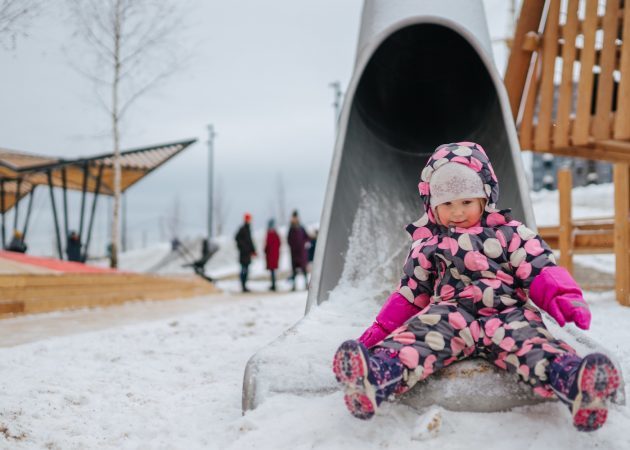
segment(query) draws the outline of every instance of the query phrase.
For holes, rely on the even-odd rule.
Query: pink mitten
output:
[[[411,303],[398,292],[393,292],[384,304],[374,322],[361,336],[358,340],[369,348],[377,344],[387,337],[392,332],[414,315],[420,311],[419,307]]]
[[[365,345],[368,349],[372,347],[386,338],[389,334],[379,323],[375,321],[359,338],[358,341]]]
[[[557,321],[560,326],[564,326],[568,322],[573,322],[580,328],[586,330],[590,328],[591,314],[589,308],[583,297],[580,289],[575,281],[567,270],[558,266],[554,266],[543,269],[539,275],[532,281],[529,293],[530,297],[535,304],[548,313]]]

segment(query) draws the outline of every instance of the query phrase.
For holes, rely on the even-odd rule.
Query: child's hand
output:
[[[359,343],[360,342],[368,348],[370,348],[384,340],[389,334],[376,320],[358,339]]]
[[[538,276],[531,282],[529,294],[533,302],[539,307],[548,313],[557,321],[560,326],[564,326],[568,322],[573,322],[580,328],[586,330],[590,327],[591,315],[590,310],[583,297],[582,292],[577,284],[568,271],[564,268],[557,266],[544,268]]]
[[[589,329],[591,320],[591,313],[587,304],[581,295],[570,293],[566,293],[557,296],[552,299],[547,306],[547,312],[557,321],[560,326],[564,326],[568,322],[574,322],[580,328],[585,330]]]

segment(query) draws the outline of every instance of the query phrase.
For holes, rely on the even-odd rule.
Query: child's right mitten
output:
[[[529,296],[536,305],[548,313],[557,321],[560,326],[564,326],[568,322],[573,322],[580,328],[585,330],[589,328],[591,319],[591,314],[588,306],[583,297],[582,292],[573,278],[567,270],[558,266],[551,266],[543,269],[539,275],[535,277],[530,286]]]
[[[370,348],[379,343],[383,340],[397,328],[421,310],[418,307],[410,302],[398,292],[393,292],[384,304],[374,322],[361,336],[358,340],[368,348]]]

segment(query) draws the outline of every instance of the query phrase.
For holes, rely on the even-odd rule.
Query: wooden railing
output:
[[[630,162],[630,142],[620,142],[630,139],[630,8],[622,7],[619,0],[607,0],[603,8],[598,0],[569,0],[563,4],[560,0],[524,0],[505,79],[515,120],[519,129],[521,148],[539,152],[550,152],[593,159]],[[546,3],[548,8],[547,15],[542,15]]]
[[[630,2],[626,0],[523,0],[505,76],[505,82],[522,149],[614,163],[615,209],[612,225],[612,236],[616,265],[616,299],[622,304],[630,306],[630,262],[629,254],[630,170]],[[592,224],[597,230],[587,229],[587,224],[569,223],[564,219],[557,234],[562,263],[570,267],[572,252],[610,243],[610,234],[602,224]]]
[[[629,198],[621,189],[615,191],[616,217],[596,218],[573,220],[572,215],[572,182],[571,171],[567,169],[561,169],[558,173],[558,181],[560,220],[558,226],[544,226],[538,228],[539,234],[552,248],[560,250],[560,257],[559,264],[573,272],[573,254],[615,253],[615,279],[616,295],[619,303],[630,307],[630,256],[628,244],[630,240],[630,219],[627,214],[623,218],[620,211],[628,211]],[[622,183],[628,183],[628,173],[626,169],[624,181],[622,173],[615,173],[615,180]]]

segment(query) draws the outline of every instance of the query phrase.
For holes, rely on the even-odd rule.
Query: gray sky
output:
[[[287,213],[297,207],[306,223],[319,222],[334,140],[333,92],[328,83],[338,79],[345,89],[352,74],[362,0],[252,0],[230,1],[191,0],[185,45],[192,50],[189,63],[163,85],[139,99],[126,118],[122,139],[123,149],[192,137],[199,137],[200,141],[128,191],[128,223],[134,247],[141,246],[143,233],[148,242],[158,239],[160,217],[170,216],[176,196],[181,204],[182,235],[193,237],[206,233],[207,175],[206,124],[213,123],[217,134],[215,144],[215,173],[227,204],[226,229],[231,235],[246,210],[254,214],[254,227],[263,227],[269,217],[277,214],[277,180],[280,175],[285,185]],[[107,118],[94,100],[92,84],[70,67],[68,54],[73,54],[72,26],[63,13],[63,2],[53,2],[31,25],[28,37],[19,39],[13,52],[0,48],[0,147],[63,157],[87,156],[111,151]],[[51,250],[48,192],[39,191],[28,240],[45,252]],[[492,37],[503,37],[507,28],[508,0],[484,0],[492,19],[488,21]],[[101,202],[95,231],[93,253],[103,248],[107,237],[107,201]],[[505,65],[502,44],[495,44],[499,69]],[[74,205],[74,218],[78,220],[78,206]]]

